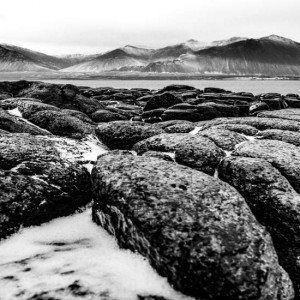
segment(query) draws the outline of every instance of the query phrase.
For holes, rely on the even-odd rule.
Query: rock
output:
[[[271,110],[278,110],[286,108],[284,102],[285,101],[281,98],[275,98],[271,99],[264,99],[263,102],[267,104]]]
[[[101,157],[92,172],[94,193],[96,198],[93,208],[93,220],[115,236],[120,246],[138,252],[147,258],[160,275],[166,276],[171,284],[180,291],[197,299],[293,299],[293,289],[287,274],[280,266],[269,235],[253,216],[244,200],[236,190],[227,184],[200,172],[159,159],[127,155],[116,155],[108,154]]]
[[[86,168],[74,160],[68,158],[69,153],[82,151],[82,147],[72,140],[69,141],[55,137],[51,137],[35,136],[27,134],[9,134],[0,136],[0,239],[15,232],[22,226],[37,225],[50,220],[56,217],[68,215],[81,206],[92,200],[90,176]],[[66,151],[67,155],[63,152]]]
[[[84,122],[92,125],[96,125],[96,123],[91,120],[85,113],[75,110],[67,109],[63,109],[62,112],[67,114],[73,117],[75,117]]]
[[[170,121],[166,121],[155,124],[155,126],[160,128],[165,129],[168,127],[175,125],[185,124],[189,125],[193,125],[194,123],[189,121],[183,120],[168,120]]]
[[[209,120],[220,117],[235,117],[239,115],[239,110],[237,107],[212,103],[205,103],[197,105],[191,105],[186,103],[184,104],[180,104],[173,106],[169,108],[163,113],[162,118],[164,121],[173,120],[185,120],[193,122],[196,122],[205,120]]]
[[[240,157],[228,157],[223,160],[220,166],[219,171],[220,178],[235,187],[244,196],[259,222],[266,226],[272,237],[279,259],[280,264],[287,270],[295,286],[296,299],[299,299],[300,293],[300,284],[299,275],[300,269],[299,262],[299,252],[300,246],[299,242],[300,232],[300,216],[299,212],[300,206],[299,196],[293,189],[286,178],[282,176],[281,172],[264,159]]]
[[[300,108],[300,99],[296,98],[285,98],[285,102],[287,103],[288,107],[295,108]]]
[[[33,135],[46,135],[50,134],[51,136],[51,133],[44,130],[26,122],[24,121],[26,120],[21,119],[9,114],[9,113],[4,110],[0,108],[0,129],[3,130],[14,133],[29,133]]]
[[[164,108],[157,108],[159,109],[150,110],[142,113],[142,115],[141,115],[143,119],[148,120],[146,119],[150,119],[154,117],[155,118],[160,118],[163,113],[166,109]]]
[[[28,119],[29,117],[37,112],[42,111],[48,111],[46,110],[53,111],[60,111],[60,109],[52,105],[37,102],[25,101],[20,101],[17,105],[18,108],[24,118]]]
[[[250,106],[249,113],[252,114],[256,113],[260,111],[270,110],[268,109],[270,109],[267,103],[259,101],[261,102],[255,102]]]
[[[164,132],[163,130],[156,127],[155,126],[140,122],[118,121],[108,123],[99,125],[96,129],[96,133],[99,139],[111,149],[119,149],[130,150],[134,144],[138,142],[148,138],[152,136],[160,134]]]
[[[162,152],[156,151],[155,151],[147,151],[142,154],[142,156],[147,157],[152,157],[160,159],[167,161],[175,162],[174,157],[173,159],[172,155]]]
[[[0,135],[5,134],[9,134],[9,132],[4,130],[0,129]]]
[[[165,93],[152,96],[153,97],[149,100],[147,102],[143,109],[144,113],[146,111],[153,110],[159,108],[167,108],[179,103],[182,103],[182,100],[181,100],[177,97],[167,92],[165,92]]]
[[[150,150],[155,151],[170,152],[175,154],[175,161],[180,164],[187,166],[206,173],[210,175],[214,174],[216,168],[221,160],[226,154],[210,140],[202,136],[187,134],[174,133],[176,134],[161,134],[144,140],[134,145],[133,150],[140,154]]]
[[[269,140],[254,140],[256,141],[247,142],[240,145],[232,154],[234,156],[239,156],[257,158],[261,158],[265,160],[271,164],[279,170],[283,176],[285,176],[290,183],[293,187],[299,194],[300,190],[300,155],[299,148],[291,144],[279,141]]]
[[[248,125],[240,124],[219,124],[221,125],[217,125],[209,127],[207,128],[222,129],[229,130],[235,132],[249,136],[254,136],[260,131],[254,127]],[[203,126],[206,127],[208,126]],[[198,125],[200,125],[199,123]]]
[[[246,125],[254,127],[259,130],[274,129],[286,130],[293,131],[300,131],[300,123],[295,121],[279,119],[279,118],[247,117],[249,118],[221,118],[205,122],[206,123],[200,122],[194,125],[200,126],[204,129],[214,126],[219,125],[226,125],[230,124],[239,125]]]
[[[195,129],[195,126],[191,124],[185,123],[178,123],[180,124],[175,124],[171,126],[169,126],[163,129],[168,133],[188,133]]]
[[[99,123],[104,122],[108,122],[122,120],[128,120],[126,117],[117,113],[114,113],[107,110],[97,110],[97,111],[91,114],[90,116],[93,121]]]
[[[296,94],[290,93],[288,94],[284,97],[293,98],[300,98],[299,94]]]
[[[258,132],[257,138],[262,139],[273,140],[277,140],[292,144],[299,147],[300,145],[300,133],[291,131],[274,129],[269,129],[271,130],[266,130],[259,133]]]
[[[213,127],[213,128],[208,129],[201,131],[197,134],[208,138],[213,141],[216,145],[224,150],[231,151],[233,151],[237,145],[248,140],[247,139],[246,137],[236,132],[224,129],[218,129]]]
[[[167,86],[162,89],[158,91],[158,93],[171,92],[178,91],[182,91],[195,90],[195,88],[191,86],[186,85],[182,85],[175,84]]]
[[[206,87],[208,88],[204,88],[204,93],[215,93],[219,94],[217,93],[223,94],[221,93],[226,93],[226,90],[220,88],[210,87]]]
[[[8,93],[4,93],[0,92],[0,100],[2,100],[7,99],[12,97],[12,95]]]
[[[0,108],[1,108],[5,110],[11,110],[19,107],[18,106],[18,105],[23,102],[28,102],[32,103],[33,102],[38,103],[42,103],[42,101],[37,99],[31,98],[7,98],[9,99],[1,100],[0,101]]]
[[[82,121],[76,117],[71,116],[68,114],[58,111],[41,111],[34,114],[29,117],[29,121],[40,127],[45,129],[56,135],[68,137],[78,139],[82,138],[90,134],[94,133],[94,127],[91,125]]]
[[[279,111],[262,112],[257,115],[258,117],[271,118],[278,118],[288,120],[300,121],[300,109],[287,109]]]

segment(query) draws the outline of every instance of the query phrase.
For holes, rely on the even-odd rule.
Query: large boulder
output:
[[[160,134],[164,132],[163,130],[152,125],[140,122],[118,121],[106,123],[99,125],[96,129],[96,133],[99,139],[111,149],[118,149],[129,150],[138,142],[153,136]]]
[[[233,186],[243,195],[259,222],[266,226],[268,231],[271,233],[278,256],[280,264],[287,270],[294,283],[297,300],[300,296],[300,283],[299,276],[300,268],[299,264],[300,242],[300,197],[292,187],[287,179],[282,175],[281,170],[263,158],[254,158],[235,156],[225,158],[222,162],[219,168],[219,172],[220,178]]]
[[[60,111],[52,111],[46,110],[48,111],[41,111],[34,114],[29,117],[28,120],[36,125],[49,131],[53,134],[72,138],[79,139],[84,137],[90,134],[94,133],[94,126],[84,122],[79,119],[68,114]]]
[[[262,139],[273,140],[277,140],[282,141],[287,143],[292,144],[299,147],[300,145],[300,133],[286,130],[270,129],[271,130],[266,130],[258,133],[257,138]]]
[[[235,189],[223,182],[200,172],[159,159],[119,154],[108,154],[100,157],[92,173],[95,202],[93,208],[93,220],[115,236],[120,246],[138,252],[146,257],[159,274],[167,277],[169,281],[176,289],[197,299],[293,299],[293,289],[287,274],[278,263],[270,236],[254,217],[243,199]]]
[[[92,200],[90,175],[86,167],[80,163],[80,159],[85,159],[84,153],[92,153],[92,147],[87,143],[55,137],[35,136],[28,134],[6,134],[0,136],[0,239],[15,232],[22,226],[37,225],[50,220],[53,218],[70,214],[81,206]]]
[[[215,170],[219,163],[226,154],[213,142],[207,138],[199,135],[183,134],[179,133],[175,134],[165,134],[157,135],[137,143],[133,148],[139,155],[147,151],[159,151],[173,153],[176,162],[206,173],[210,175],[214,174]]]
[[[159,108],[167,108],[179,103],[182,103],[182,100],[175,96],[167,92],[164,93],[152,96],[152,98],[151,99],[147,101],[146,105],[145,105],[143,110],[146,111],[153,110]]]

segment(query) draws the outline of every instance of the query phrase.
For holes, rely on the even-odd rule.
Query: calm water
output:
[[[155,89],[159,89],[171,84],[184,84],[193,86],[202,90],[205,87],[217,87],[236,92],[251,92],[255,94],[270,92],[275,92],[283,94],[292,93],[300,94],[300,81],[284,80],[209,80],[102,80],[65,80],[57,79],[55,80],[43,80],[45,81],[54,83],[71,84],[80,86],[99,87],[128,88],[128,89],[137,87],[142,88]]]

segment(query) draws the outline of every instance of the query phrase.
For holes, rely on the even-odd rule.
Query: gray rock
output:
[[[106,110],[97,110],[97,111],[91,114],[90,116],[93,121],[98,123],[103,122],[108,122],[122,120],[128,120],[128,118],[120,114],[116,113]]]
[[[210,140],[202,136],[187,134],[165,134],[157,135],[142,141],[134,145],[133,149],[139,154],[152,150],[153,151],[170,152],[175,154],[175,161],[186,166],[199,170],[208,174],[213,175],[216,168],[221,160],[226,154]]]
[[[93,220],[116,237],[120,246],[136,251],[148,258],[152,265],[162,276],[166,276],[172,285],[183,293],[202,299],[293,299],[293,289],[288,276],[278,263],[270,236],[256,220],[243,199],[235,189],[223,182],[198,171],[154,158],[107,154],[100,158],[92,172],[94,193],[96,198],[93,208]]]
[[[148,138],[152,136],[160,134],[164,132],[163,130],[156,127],[155,126],[140,122],[118,121],[98,125],[96,129],[96,133],[99,139],[111,149],[120,149],[129,150],[138,142]]]

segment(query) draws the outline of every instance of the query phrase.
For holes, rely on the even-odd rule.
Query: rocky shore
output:
[[[256,95],[246,92],[237,93],[216,88],[197,89],[184,85],[171,85],[160,90],[134,89],[94,88],[23,81],[11,82],[0,82],[0,240],[9,240],[11,235],[25,227],[42,224],[58,217],[68,216],[88,205],[92,208],[91,220],[114,237],[120,247],[141,254],[161,276],[166,277],[174,289],[197,300],[228,300],[241,299],[277,300],[300,299],[300,143],[300,97],[296,94],[283,95],[271,93]],[[77,284],[76,289],[68,289],[74,300],[78,297],[89,299],[114,299],[90,290],[80,295],[81,287]],[[10,299],[70,299],[66,296],[46,291],[26,298],[16,294]],[[159,294],[139,294],[139,299],[167,299]],[[17,277],[8,274],[6,280],[18,281]]]

